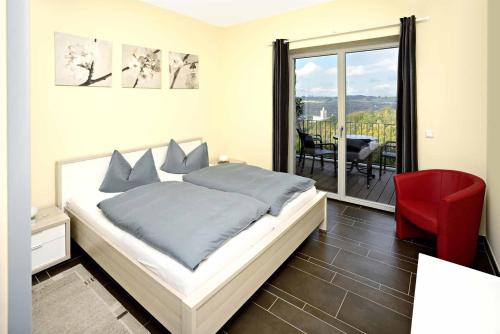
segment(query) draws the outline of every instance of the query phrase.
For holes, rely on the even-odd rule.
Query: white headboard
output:
[[[82,191],[98,189],[108,168],[112,152],[103,154],[61,161],[57,161],[57,206],[63,209],[68,200],[75,194]],[[168,144],[158,145],[120,151],[129,163],[133,166],[144,153],[147,149],[151,148],[157,170],[159,169],[165,160]],[[186,154],[190,152],[203,142],[202,138],[195,138],[185,140],[177,141]]]

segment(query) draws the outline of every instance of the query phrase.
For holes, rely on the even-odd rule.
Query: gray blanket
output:
[[[278,216],[282,208],[296,193],[304,192],[314,186],[315,180],[286,173],[275,172],[267,170],[254,166],[242,164],[222,164],[220,165],[204,168],[187,174],[183,177],[184,181],[209,188],[230,192],[238,193],[252,197],[269,205],[271,215]]]
[[[172,257],[188,268],[193,270],[206,258],[223,244],[227,240],[233,237],[257,220],[268,211],[269,206],[252,198],[240,194],[223,192],[202,187],[187,183],[174,181],[154,183],[138,187],[99,203],[98,206],[111,222],[156,249]]]

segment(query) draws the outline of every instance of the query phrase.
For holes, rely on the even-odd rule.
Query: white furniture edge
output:
[[[222,270],[187,297],[180,294],[156,275],[144,267],[133,258],[127,255],[109,240],[99,234],[83,219],[70,210],[66,209],[71,221],[71,231],[73,239],[109,274],[161,323],[173,333],[212,333],[217,331],[258,289],[273,273],[318,226],[325,231],[327,227],[327,217],[326,193],[318,191],[310,206],[306,205],[295,213],[290,219],[290,223],[281,225],[255,245],[249,251]],[[108,153],[91,157],[62,161],[57,163],[57,177],[58,206],[62,207],[61,194],[63,183],[61,170],[65,164],[109,156],[112,154]],[[178,142],[183,143],[201,139],[197,138]],[[124,151],[131,152],[147,149],[143,148]]]
[[[495,334],[500,333],[499,309],[500,305],[500,277],[420,253],[418,257],[418,264],[411,332],[415,334],[438,333],[445,333],[464,334],[468,333]]]

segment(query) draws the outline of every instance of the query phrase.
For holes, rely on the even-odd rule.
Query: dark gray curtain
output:
[[[416,85],[416,29],[415,16],[400,18],[401,22],[398,63],[398,83],[397,106],[397,173],[409,172],[418,170],[417,151],[417,124]]]
[[[273,132],[273,171],[288,172],[288,147],[289,117],[288,113],[289,103],[289,62],[288,64],[289,50],[288,41],[283,39],[277,39],[273,44]]]

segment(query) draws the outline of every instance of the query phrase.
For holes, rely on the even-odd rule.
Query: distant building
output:
[[[324,106],[320,111],[318,116],[313,115],[313,120],[316,121],[322,121],[327,119],[328,118],[327,113],[327,111]]]

